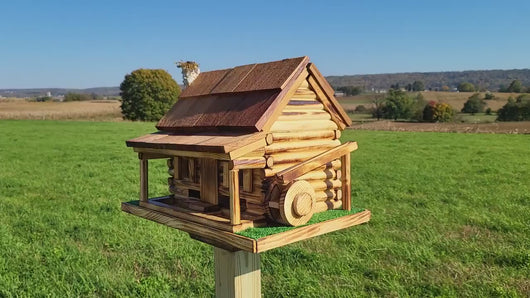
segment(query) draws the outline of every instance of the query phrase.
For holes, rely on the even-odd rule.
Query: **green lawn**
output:
[[[522,135],[423,133],[370,131],[349,131],[343,133],[343,140],[355,139],[360,147],[352,156],[352,179],[353,205],[370,209],[373,215],[370,223],[294,244],[262,254],[262,291],[266,297],[300,296],[307,297],[398,296],[530,296],[530,137]],[[138,191],[138,161],[131,149],[125,147],[124,140],[155,130],[153,123],[116,123],[33,121],[0,121],[0,296],[49,296],[56,297],[89,296],[162,296],[189,297],[214,296],[213,253],[212,247],[190,239],[187,234],[120,212],[120,202],[136,199]],[[150,167],[152,195],[164,195],[167,175],[163,160]]]

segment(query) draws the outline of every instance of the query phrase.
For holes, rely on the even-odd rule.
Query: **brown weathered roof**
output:
[[[183,133],[171,133],[157,132],[125,141],[128,147],[161,149],[183,151],[196,151],[201,152],[224,153],[230,154],[235,151],[239,151],[243,150],[245,152],[238,152],[239,155],[246,153],[243,148],[251,144],[258,143],[259,146],[265,146],[265,134],[260,132],[247,134],[241,133],[231,133],[227,132],[222,134],[202,133],[189,134]],[[252,148],[247,149],[251,150]]]
[[[295,71],[309,62],[308,56],[300,57],[265,63],[244,65],[228,69],[211,71],[202,73],[194,80],[192,84],[181,93],[180,99],[194,97],[205,95],[213,95],[225,93],[235,93],[253,91],[277,89],[282,89]]]
[[[285,95],[284,88],[294,81],[305,68],[309,62],[309,58],[306,56],[297,58],[258,64],[245,65],[229,69],[206,72],[201,73],[187,89],[183,91],[178,101],[158,123],[156,127],[163,131],[211,131],[228,130],[254,132],[261,131],[264,122],[262,118],[269,116],[268,109]]]

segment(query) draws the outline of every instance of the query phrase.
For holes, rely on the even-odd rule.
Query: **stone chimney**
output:
[[[197,63],[193,61],[181,61],[176,63],[178,68],[182,68],[183,82],[186,88],[187,87],[196,79],[196,77],[199,75],[200,71],[198,63]]]

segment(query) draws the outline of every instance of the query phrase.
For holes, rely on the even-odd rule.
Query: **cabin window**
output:
[[[200,164],[196,158],[178,157],[178,169],[179,167],[178,175],[178,179],[194,183],[198,183],[200,180]]]
[[[246,169],[244,170],[240,170],[239,173],[239,185],[241,190],[245,192],[249,192],[249,193],[253,191],[253,181],[252,177],[253,171],[252,169]]]

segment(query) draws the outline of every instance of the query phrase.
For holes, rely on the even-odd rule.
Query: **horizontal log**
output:
[[[283,132],[269,133],[271,140],[271,144],[275,142],[290,141],[300,140],[323,139],[334,139],[337,131],[331,130],[315,130],[317,131],[293,132]]]
[[[341,180],[334,179],[332,180],[308,180],[308,181],[314,189],[315,191],[331,189],[338,188],[342,187],[342,183]]]
[[[273,168],[265,168],[264,171],[264,176],[267,177],[271,177],[275,175],[277,173],[283,170],[292,166],[296,165],[298,163],[286,163],[282,164],[275,164]]]
[[[310,113],[288,112],[284,112],[278,117],[278,121],[303,121],[324,120],[328,120],[332,119],[330,114],[326,112]]]
[[[266,160],[263,156],[261,157],[241,157],[230,161],[230,167],[233,169],[245,169],[264,168],[266,165]]]
[[[316,93],[312,90],[308,88],[298,88],[295,92],[293,96],[307,96],[312,95],[316,97]]]
[[[312,171],[324,164],[328,162],[333,161],[347,154],[349,157],[350,152],[357,149],[357,142],[346,142],[346,143],[331,149],[323,153],[313,157],[299,164],[294,167],[287,169],[277,174],[285,183],[287,183],[310,171]]]
[[[287,132],[296,131],[325,130],[335,130],[338,128],[336,123],[330,120],[307,120],[303,121],[276,121],[271,127],[270,132],[279,132],[283,131]]]
[[[324,212],[324,211],[340,209],[342,208],[342,201],[338,200],[339,201],[333,200],[328,200],[330,201],[321,202],[317,202],[314,209],[313,208],[314,213]]]
[[[343,178],[342,177],[342,171],[340,170],[336,170],[336,177],[334,178],[339,179]]]
[[[274,166],[274,160],[273,156],[267,156],[266,159],[266,167],[271,168]]]
[[[320,101],[313,99],[294,99],[296,100],[291,100],[289,101],[287,106],[295,106],[299,107],[306,106],[311,106],[319,104],[321,104]],[[320,110],[324,110],[324,108],[317,108]]]
[[[341,136],[341,132],[342,131],[338,130],[333,131],[335,132],[335,139],[339,139]]]
[[[328,169],[312,171],[305,174],[296,179],[297,180],[318,180],[333,179],[337,177],[337,171],[341,171],[339,170],[333,170],[332,168],[328,168]]]
[[[270,145],[265,147],[265,153],[274,157],[274,154],[285,152],[294,151],[311,151],[323,149],[321,151],[341,145],[339,140],[330,140],[326,139],[322,140],[318,139],[313,140],[291,141],[280,142],[276,142]]]
[[[309,92],[300,93],[296,92],[290,99],[290,101],[294,101],[298,100],[305,101],[310,100],[317,101],[318,99],[317,95],[309,90],[308,90]]]
[[[342,200],[343,196],[342,189],[336,189],[336,199],[338,200]]]
[[[282,164],[277,164],[272,168],[268,168],[264,169],[263,173],[265,177],[271,177],[275,175],[275,174],[284,170],[290,167],[298,165],[300,163],[286,163]],[[341,163],[340,158],[339,160],[335,160],[327,163],[316,168],[313,170],[316,171],[320,170],[322,171],[326,169],[331,168],[335,170],[337,170],[341,168]]]
[[[304,82],[303,80],[297,89],[298,90],[308,89],[309,87],[309,82],[306,80],[304,80]]]
[[[324,110],[324,105],[321,103],[317,101],[305,102],[296,101],[292,101],[286,106],[285,107],[283,111],[294,110],[299,110],[303,109],[312,110]]]
[[[274,162],[275,166],[272,168],[274,168],[278,165],[280,165],[288,163],[299,163],[309,159],[322,153],[326,151],[326,149],[322,149],[324,150],[303,151],[297,152],[284,152],[273,154]]]
[[[323,201],[335,199],[337,194],[335,190],[331,189],[330,190],[320,191],[316,191],[315,193],[315,197],[317,202],[321,202]]]

